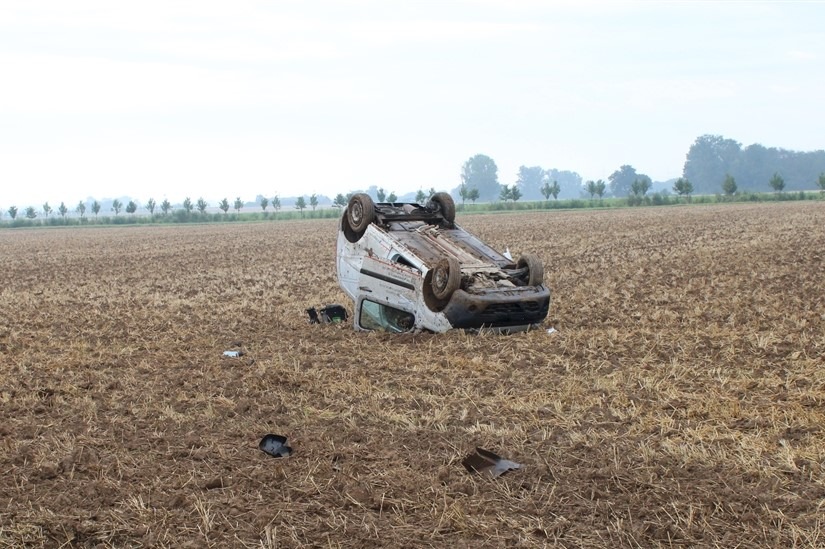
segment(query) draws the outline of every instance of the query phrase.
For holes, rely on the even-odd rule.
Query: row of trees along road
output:
[[[825,172],[825,151],[798,152],[766,147],[756,144],[744,148],[736,141],[719,136],[705,135],[697,138],[687,154],[679,190],[672,188],[678,194],[716,194],[729,175],[737,182],[737,190],[750,192],[811,190],[820,185],[821,174]],[[653,185],[651,178],[629,165],[622,165],[609,176],[607,183],[601,180],[582,182],[581,176],[576,172],[521,165],[515,183],[511,186],[500,184],[498,176],[498,168],[492,157],[478,153],[463,164],[461,172],[461,185],[453,190],[453,194],[465,200],[488,202],[499,200],[537,200],[553,198],[579,198],[583,193],[591,196],[636,197],[643,196]],[[660,189],[670,191],[670,185],[663,182]],[[688,192],[684,182],[689,182],[692,188]]]
[[[151,215],[158,213],[165,215],[175,212],[175,208],[166,198],[158,205],[154,198],[149,198],[143,208]],[[181,211],[192,214],[195,210],[204,215],[210,206],[202,197],[193,202],[191,198],[186,197],[181,205]],[[122,211],[128,214],[134,214],[138,211],[139,207],[135,201],[131,200],[124,204],[120,199],[113,199],[109,211],[117,217]],[[82,218],[86,215],[87,211],[97,217],[103,208],[101,202],[94,200],[89,204],[81,200],[72,211]],[[56,211],[46,201],[42,207],[43,217],[48,218],[54,213],[64,218],[70,213],[70,209],[62,201]],[[302,211],[310,206],[314,211],[319,204],[317,195],[313,194],[309,198],[308,204],[302,195],[295,201],[295,208]],[[272,199],[261,197],[258,203],[265,213],[270,204],[275,211],[281,210],[281,202],[279,196],[275,195]],[[35,219],[42,213],[31,205],[23,210],[23,215],[28,219]],[[21,213],[17,206],[11,206],[4,212],[12,219],[16,219]],[[225,198],[218,203],[218,208],[226,214],[230,208],[229,199]],[[246,204],[238,196],[232,205],[238,213]]]
[[[82,218],[89,212],[97,217],[102,209],[102,204],[96,199],[90,204],[82,200],[71,210]],[[117,216],[122,210],[129,214],[134,214],[138,209],[137,203],[132,200],[125,204],[117,198],[111,202],[111,211]],[[42,206],[42,213],[44,217],[49,218],[54,213],[64,218],[70,213],[70,209],[62,201],[56,211],[53,209],[47,201]],[[24,210],[24,216],[28,219],[33,219],[37,218],[40,212],[31,205]],[[6,212],[11,219],[16,219],[20,212],[16,206],[10,206]],[[147,202],[146,209],[153,213],[156,206],[155,200],[150,198]],[[161,206],[167,213],[171,208],[171,204],[165,199]]]
[[[578,198],[584,193],[590,194],[591,198],[597,195],[601,198],[608,192],[608,184],[602,180],[582,182],[581,176],[575,172],[552,169],[544,169],[540,166],[520,166],[516,181],[512,186],[500,184],[498,178],[498,169],[493,159],[483,154],[477,154],[466,161],[462,167],[461,178],[462,183],[453,193],[461,197],[462,201],[469,200],[473,201],[518,200],[522,198],[529,201],[562,197]],[[623,165],[609,176],[609,192],[612,196],[619,197],[638,195],[641,186],[646,193],[652,184],[651,177],[639,173],[631,165]]]
[[[651,187],[652,183],[650,176],[639,173],[631,165],[624,165],[610,175],[607,182],[602,180],[582,182],[581,176],[575,172],[552,169],[545,169],[540,166],[520,166],[515,183],[511,186],[501,184],[498,179],[498,168],[493,159],[483,154],[477,154],[466,161],[462,167],[461,184],[453,193],[461,197],[462,201],[470,200],[474,203],[477,199],[485,202],[515,200],[523,199],[529,201],[563,198],[579,198],[584,193],[601,198],[607,193],[615,197],[635,196],[646,193]]]
[[[728,195],[734,181],[736,190],[757,192],[813,189],[817,184],[824,189],[825,151],[798,152],[766,147],[756,144],[744,148],[736,141],[715,135],[704,135],[697,138],[688,152],[682,176],[673,186],[673,191],[680,195],[703,194],[717,194],[720,188]],[[583,181],[577,172],[554,169],[545,169],[540,166],[521,166],[512,185],[503,185],[499,182],[497,165],[491,157],[477,153],[463,164],[460,175],[461,184],[451,192],[463,202],[488,202],[518,200],[530,201],[580,197],[589,194],[591,198],[605,196],[637,198],[646,194],[653,184],[650,177],[637,171],[632,165],[622,165],[608,177],[608,181]],[[139,206],[131,199],[126,205],[116,198],[111,203],[111,210],[116,217],[122,210],[133,215]],[[165,215],[175,210],[167,199],[158,205],[151,197],[143,207],[153,216],[157,207]],[[190,213],[196,208],[203,214],[209,206],[201,197],[194,204],[188,196],[182,203],[184,213]],[[369,188],[379,201],[396,202],[396,194],[374,186]],[[318,197],[314,194],[309,197],[309,204],[302,195],[295,201],[295,208],[301,211],[308,207],[315,209],[318,205]],[[276,212],[281,206],[278,195],[271,199],[259,196],[259,204],[265,213],[270,204]],[[73,210],[81,217],[86,216],[87,202],[80,201]],[[88,208],[95,217],[101,212],[102,204],[95,199]],[[30,205],[23,212],[26,218],[35,219],[40,212]],[[333,202],[336,207],[345,207],[347,197],[339,193]],[[62,201],[55,213],[65,218],[70,210]],[[435,192],[433,188],[428,195],[419,189],[415,200],[420,203]],[[230,208],[229,199],[225,198],[217,205],[226,214]],[[54,211],[48,203],[43,204],[42,212],[47,219]],[[15,205],[5,211],[14,220],[20,213]],[[233,203],[238,213],[244,205],[239,196]]]

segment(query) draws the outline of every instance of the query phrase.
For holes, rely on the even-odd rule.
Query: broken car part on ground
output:
[[[462,460],[462,464],[469,472],[484,473],[489,473],[494,479],[512,470],[520,469],[522,465],[518,463],[505,459],[490,451],[477,447],[475,452],[467,456]]]
[[[275,458],[286,457],[290,456],[292,453],[292,448],[286,445],[287,438],[281,435],[271,434],[266,434],[259,443],[259,449]]]
[[[318,310],[314,307],[311,307],[305,310],[309,316],[309,320],[310,324],[317,324],[324,323],[324,324],[345,322],[348,318],[348,314],[346,310],[343,306],[336,304],[328,305]]]
[[[430,331],[439,333],[454,328],[476,330],[489,328],[506,332],[524,330],[541,323],[547,316],[550,304],[550,290],[543,282],[543,264],[535,254],[524,254],[515,262],[494,250],[455,223],[455,203],[448,193],[435,193],[424,206],[414,203],[374,203],[369,195],[359,193],[352,196],[341,219],[337,244],[337,269],[339,285],[354,302],[353,324],[357,330],[382,330],[390,332]]]

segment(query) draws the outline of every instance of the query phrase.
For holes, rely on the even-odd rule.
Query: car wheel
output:
[[[543,264],[537,255],[533,254],[525,254],[520,257],[517,263],[517,268],[521,269],[527,267],[526,285],[531,286],[537,286],[543,284],[543,277],[544,273]]]
[[[454,201],[451,195],[443,192],[439,192],[430,197],[427,207],[432,210],[439,211],[447,222],[451,224],[454,223],[456,210]]]
[[[460,287],[461,279],[460,263],[454,258],[451,257],[440,260],[433,269],[431,283],[434,296],[440,300],[448,300],[456,290]]]
[[[349,227],[356,233],[360,233],[364,231],[374,219],[375,213],[375,207],[373,201],[369,195],[362,193],[357,193],[351,197],[348,203],[346,216]]]

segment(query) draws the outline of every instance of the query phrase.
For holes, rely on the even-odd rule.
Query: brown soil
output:
[[[335,220],[249,224],[0,231],[0,546],[162,547],[295,547],[643,546],[825,546],[822,513],[825,502],[825,281],[825,202],[466,216],[458,221],[496,248],[540,255],[555,299],[544,329],[509,337],[461,334],[397,336],[353,332],[349,326],[310,326],[304,308],[346,301],[334,278]],[[478,445],[525,465],[496,480],[468,474],[459,462]],[[291,458],[276,460],[257,449],[259,438],[270,432],[286,435],[295,452]],[[223,358],[226,349],[243,349],[242,358]]]

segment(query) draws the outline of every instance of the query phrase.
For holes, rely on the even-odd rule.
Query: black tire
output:
[[[525,278],[527,286],[537,286],[543,284],[544,269],[543,264],[537,255],[533,254],[525,254],[520,257],[517,263],[517,268],[527,268],[527,275]]]
[[[362,193],[357,193],[351,197],[348,203],[346,215],[347,223],[354,233],[363,233],[375,217],[375,208],[374,203],[369,195]]]
[[[453,293],[460,287],[461,279],[460,263],[454,258],[451,257],[440,260],[433,269],[431,284],[433,295],[440,300],[449,300]]]
[[[454,223],[456,210],[454,201],[451,195],[443,192],[433,194],[428,201],[427,208],[441,213],[444,219],[450,224]]]

